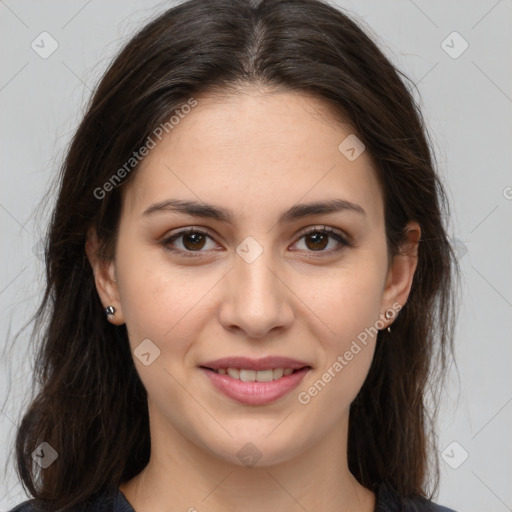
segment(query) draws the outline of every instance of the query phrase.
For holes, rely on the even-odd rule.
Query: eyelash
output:
[[[198,234],[203,235],[211,239],[213,239],[212,235],[208,232],[197,228],[186,228],[170,235],[161,241],[161,245],[168,250],[179,254],[185,257],[200,257],[202,252],[207,252],[203,250],[193,251],[184,251],[171,246],[171,244],[182,236],[189,234]],[[307,251],[314,253],[326,254],[331,255],[340,251],[345,247],[351,247],[352,245],[348,240],[335,230],[327,226],[322,226],[321,228],[315,227],[307,231],[302,233],[297,241],[301,240],[302,238],[316,234],[325,234],[339,242],[339,246],[336,248],[329,251]],[[318,256],[307,256],[315,258]]]

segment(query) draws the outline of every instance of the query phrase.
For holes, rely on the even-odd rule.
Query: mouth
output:
[[[199,367],[200,371],[204,374],[214,390],[230,400],[244,405],[255,406],[261,406],[269,404],[287,396],[299,385],[308,372],[312,370],[311,366],[307,365],[300,368],[281,367],[258,370],[228,367],[224,368],[214,368],[203,366]]]

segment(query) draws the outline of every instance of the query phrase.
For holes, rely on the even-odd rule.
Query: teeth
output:
[[[257,372],[253,370],[243,370],[243,369],[239,371],[239,379],[242,381],[248,382],[252,382],[256,381],[256,377],[257,373],[260,374],[263,372]]]
[[[273,378],[276,379],[280,378],[283,376],[284,372],[283,368],[273,369]]]
[[[273,372],[272,368],[267,370],[259,371],[255,372],[255,380],[259,382],[271,382],[273,379]]]
[[[240,379],[240,370],[232,368],[228,368],[226,371],[229,376],[235,379]]]
[[[269,369],[258,371],[245,369],[227,368],[228,369],[220,368],[215,372],[222,374],[228,374],[231,378],[247,382],[269,382],[291,374],[295,371],[291,368],[283,368]]]

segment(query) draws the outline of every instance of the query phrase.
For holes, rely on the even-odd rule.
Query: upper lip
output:
[[[295,370],[310,366],[305,362],[300,361],[286,357],[275,356],[271,356],[258,359],[252,359],[241,356],[237,356],[233,357],[228,357],[214,360],[203,363],[199,366],[216,370],[220,368],[233,368],[240,369],[261,370],[281,368],[290,368]]]

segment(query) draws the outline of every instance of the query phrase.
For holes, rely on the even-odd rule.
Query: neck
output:
[[[281,462],[263,464],[265,458],[254,445],[243,443],[246,453],[262,458],[252,467],[224,459],[175,431],[163,419],[152,415],[151,436],[152,449],[149,464],[135,478],[121,485],[120,489],[137,512],[154,512],[174,510],[188,511],[217,512],[228,510],[243,510],[247,512],[260,512],[264,510],[280,510],[295,511],[314,510],[320,512],[372,512],[375,508],[375,496],[371,491],[361,486],[349,471],[346,457],[348,418],[321,439],[312,440],[310,446],[301,449],[299,454],[291,458],[283,453]],[[242,459],[248,464],[250,459]]]

